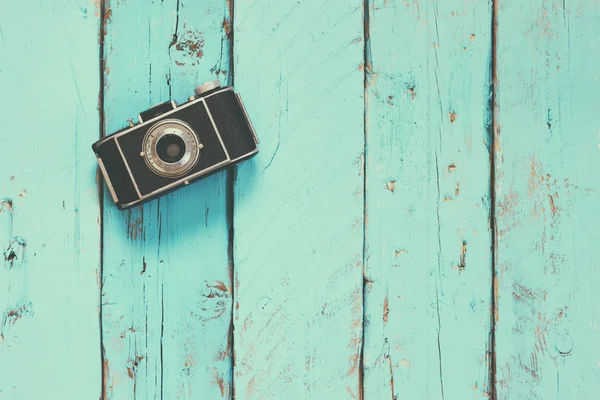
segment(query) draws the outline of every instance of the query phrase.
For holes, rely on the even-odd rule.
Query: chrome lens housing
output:
[[[143,141],[143,150],[142,154],[148,167],[158,175],[171,178],[182,176],[195,166],[199,160],[200,152],[203,146],[199,141],[198,137],[191,127],[187,124],[179,120],[162,120],[150,128],[146,134]],[[172,158],[165,157],[165,151],[167,151]],[[166,145],[170,146],[168,150],[162,149]]]

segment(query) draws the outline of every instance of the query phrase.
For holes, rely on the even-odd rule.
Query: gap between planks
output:
[[[103,256],[104,251],[104,187],[102,177],[97,166],[97,181],[99,201],[100,227],[100,234],[98,284],[99,290],[98,296],[99,305],[98,316],[99,320],[100,356],[101,364],[100,368],[101,374],[101,400],[107,400],[107,395],[106,390],[108,375],[108,361],[107,361],[104,347],[103,326],[103,307],[102,303],[104,262]],[[105,130],[104,95],[104,87],[105,83],[104,74],[105,65],[104,50],[104,41],[106,25],[105,0],[100,0],[99,5],[98,49],[99,61],[99,88],[98,101],[99,123],[99,140],[106,135]]]
[[[367,129],[368,125],[368,87],[371,69],[370,37],[369,22],[369,0],[363,0],[363,38],[364,42],[363,57],[363,72],[364,76],[363,83],[363,94],[364,98],[363,115],[363,133],[364,137],[363,152],[363,233],[362,260],[362,266],[363,270],[362,279],[362,309],[361,342],[359,361],[358,378],[358,394],[360,400],[364,400],[364,363],[366,302],[366,269],[367,223],[368,219],[367,210],[367,145],[368,133]]]
[[[498,82],[497,77],[497,43],[498,21],[498,12],[499,0],[492,0],[491,37],[490,76],[491,75],[489,108],[490,116],[490,125],[488,129],[490,146],[490,200],[491,204],[490,211],[491,251],[492,252],[491,263],[491,295],[489,362],[489,374],[490,396],[492,400],[497,400],[496,381],[496,334],[498,282],[497,277],[497,247],[498,240],[496,218],[496,150],[499,131],[497,124],[497,103],[496,94]]]
[[[236,167],[234,166],[226,172],[227,176],[226,181],[226,218],[228,226],[228,258],[231,293],[231,303],[230,322],[228,343],[231,353],[231,358],[230,373],[231,377],[230,390],[231,398],[235,400],[235,370],[234,372],[235,360],[234,325],[234,316],[236,304],[235,277],[234,242],[235,235],[234,224],[234,194],[236,174]],[[234,86],[235,73],[234,68],[234,0],[226,0],[229,17],[229,29],[225,31],[229,41],[229,75],[230,85]]]

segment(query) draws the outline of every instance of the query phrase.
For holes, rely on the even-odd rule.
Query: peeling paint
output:
[[[9,327],[13,325],[24,317],[27,316],[33,317],[34,314],[32,302],[22,303],[14,307],[10,307],[5,311],[3,315],[2,324],[0,327],[0,333],[4,334]]]

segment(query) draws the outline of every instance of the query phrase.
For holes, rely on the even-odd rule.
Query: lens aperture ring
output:
[[[147,165],[152,171],[161,176],[174,178],[179,177],[185,174],[197,164],[202,146],[196,134],[188,124],[179,120],[163,120],[151,127],[144,137],[142,153]]]

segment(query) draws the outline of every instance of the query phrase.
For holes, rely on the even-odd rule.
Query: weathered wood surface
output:
[[[491,290],[490,171],[490,118],[491,6],[488,2],[440,1],[389,2],[383,0],[370,2],[367,66],[367,136],[366,223],[365,358],[365,399],[444,399],[486,398],[489,394]]]
[[[121,212],[115,208],[109,194],[105,192],[102,313],[103,317],[104,388],[106,399],[155,398],[230,398],[232,356],[229,343],[232,310],[231,277],[228,264],[227,174],[222,173],[131,211]],[[104,106],[107,134],[122,127],[140,111],[171,98],[182,103],[192,94],[194,86],[208,80],[217,79],[227,82],[230,62],[228,37],[230,10],[225,0],[194,2],[175,0],[149,2],[129,0],[125,2],[106,2],[104,12],[105,29],[104,50]]]
[[[363,117],[363,15],[361,1],[332,2],[308,1],[291,3],[257,0],[235,2],[234,34],[235,86],[249,100],[247,106],[261,141],[260,153],[251,162],[238,166],[235,184],[234,211],[235,328],[234,333],[235,364],[234,386],[236,399],[279,399],[287,396],[308,399],[358,398],[360,394],[363,258],[363,154],[364,140]]]
[[[587,1],[500,1],[498,10],[497,45],[496,143],[497,293],[496,323],[497,399],[537,398],[580,399],[596,399],[600,390],[600,350],[597,326],[600,298],[597,286],[600,279],[600,264],[595,253],[598,246],[598,223],[600,216],[600,116],[600,86],[598,64],[600,60],[600,3]]]
[[[447,399],[593,399],[600,389],[600,355],[597,322],[599,266],[594,254],[600,210],[599,36],[600,4],[584,0],[405,1],[287,2],[263,0],[151,1],[67,0],[61,3],[0,2],[0,341],[0,399],[234,399]],[[261,140],[259,155],[231,172],[221,173],[134,210],[119,212],[99,181],[90,143],[122,126],[140,111],[166,99],[185,100],[196,84],[215,78],[233,83],[243,96]]]
[[[99,312],[100,211],[96,179],[97,164],[89,145],[98,137],[99,117],[97,108],[99,87],[98,38],[99,20],[93,3],[81,0],[70,0],[58,5],[41,1],[33,7],[27,2],[0,2],[0,399],[97,399],[100,395],[101,380]]]

